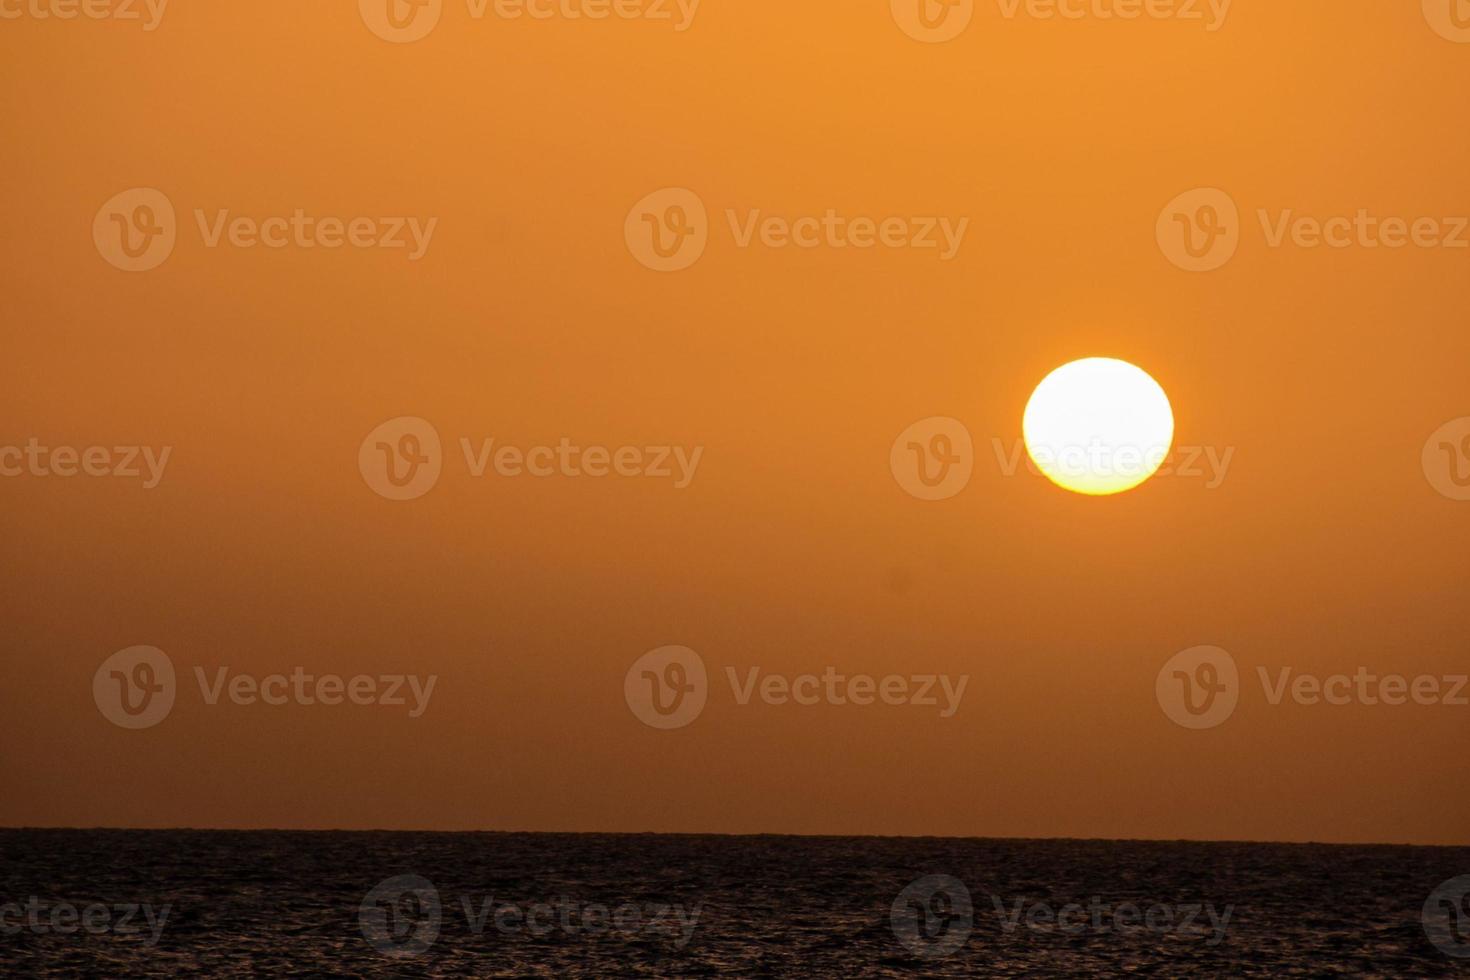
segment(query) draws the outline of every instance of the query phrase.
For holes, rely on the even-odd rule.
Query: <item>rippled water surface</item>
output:
[[[1431,941],[1421,918],[1426,903],[1445,881],[1470,873],[1470,849],[991,840],[499,834],[52,831],[0,830],[0,974],[23,976],[645,976],[978,976],[1111,975],[1176,976],[1470,976],[1470,959],[1457,959]],[[1470,938],[1470,903],[1445,906],[1450,939]]]

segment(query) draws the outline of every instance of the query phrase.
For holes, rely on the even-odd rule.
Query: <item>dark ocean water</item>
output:
[[[544,976],[548,977],[865,976],[1470,976],[1470,855],[1470,848],[1341,847],[1285,845],[921,839],[487,834],[0,830],[0,973],[18,976]]]

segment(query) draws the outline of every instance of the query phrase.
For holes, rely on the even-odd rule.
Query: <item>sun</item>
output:
[[[1163,389],[1147,372],[1125,361],[1109,358],[1086,358],[1058,367],[1037,386],[1026,407],[1023,422],[1023,437],[1030,458],[1048,479],[1067,490],[1096,497],[1128,491],[1150,478],[1160,468],[1172,446],[1174,430],[1173,410]]]

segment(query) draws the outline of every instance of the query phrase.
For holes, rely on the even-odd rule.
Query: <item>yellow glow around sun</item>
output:
[[[1141,484],[1157,471],[1171,450],[1174,431],[1173,411],[1165,392],[1151,376],[1131,363],[1109,358],[1090,358],[1072,362],[1055,370],[1039,384],[1028,403],[1023,420],[1023,435],[1028,454],[1044,475],[1062,488],[1087,495],[1108,495],[1123,492]]]

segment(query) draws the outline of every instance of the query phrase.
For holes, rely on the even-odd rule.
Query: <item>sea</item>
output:
[[[834,837],[500,833],[175,831],[0,829],[0,975],[22,977],[820,977],[1470,977],[1470,848],[1233,843]]]

